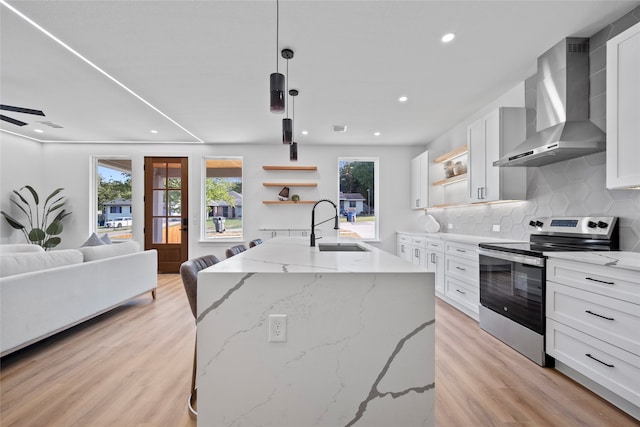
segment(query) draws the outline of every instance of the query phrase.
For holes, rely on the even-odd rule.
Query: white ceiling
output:
[[[0,128],[45,142],[130,142],[281,143],[281,119],[286,116],[269,112],[269,74],[275,72],[277,56],[281,72],[286,72],[286,61],[275,53],[285,47],[293,48],[296,57],[289,61],[290,88],[300,89],[295,104],[295,140],[301,144],[426,144],[534,73],[536,57],[567,36],[589,36],[637,6],[640,1],[334,1],[280,0],[280,43],[276,51],[276,1],[90,1],[0,1],[0,100],[3,104],[44,110],[45,118],[6,111],[2,114],[30,123],[22,128],[2,121]],[[19,12],[100,69],[91,66],[23,18]],[[456,40],[444,45],[439,38],[447,32],[456,32]],[[333,133],[332,125],[348,125],[347,133]],[[49,121],[63,127],[56,130],[37,121]],[[401,94],[410,97],[406,104],[396,101]]]

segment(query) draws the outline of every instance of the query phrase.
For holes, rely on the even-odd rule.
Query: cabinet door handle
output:
[[[481,194],[480,196],[481,189],[479,186],[477,189],[477,199],[481,199]]]
[[[401,245],[401,253],[405,253],[405,249],[404,245]]]
[[[466,292],[462,291],[458,289],[456,289],[457,292],[463,295],[466,295]]]
[[[595,279],[590,277],[586,277],[586,280],[588,280],[596,282],[610,285],[614,285],[615,283],[616,282],[611,282]]]
[[[613,368],[614,366],[613,364],[609,364],[598,359],[594,357],[590,354],[586,354],[584,355],[608,367]]]
[[[594,316],[595,316],[608,320],[612,321],[616,319],[608,317],[607,317],[593,312],[589,310],[586,310],[585,312]]]
[[[456,269],[463,271],[467,271],[466,270],[465,268],[462,268],[458,266],[456,266]]]
[[[419,207],[419,203],[420,199],[416,199],[416,207]]]
[[[466,253],[466,250],[461,249],[457,249],[456,247],[456,251],[464,253]]]
[[[430,261],[433,263],[435,263],[435,255],[436,254],[432,253],[430,255]]]

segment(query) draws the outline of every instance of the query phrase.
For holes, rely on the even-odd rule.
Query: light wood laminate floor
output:
[[[189,391],[195,327],[179,275],[159,275],[158,299],[154,302],[149,295],[142,296],[115,310],[2,359],[0,370],[0,423],[1,427],[16,426],[157,426],[180,427],[197,425],[188,416],[186,404]],[[476,322],[438,300],[436,335],[436,418],[438,427],[505,426],[594,426],[639,426],[638,422],[562,375],[550,369],[541,368],[481,330]]]

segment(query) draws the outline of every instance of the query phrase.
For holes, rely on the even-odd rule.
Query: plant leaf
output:
[[[37,207],[38,204],[39,206],[39,197],[36,191],[31,186],[27,185],[22,188],[27,188],[30,192],[31,193]]]
[[[34,228],[29,232],[28,236],[30,241],[34,242],[38,242],[44,240],[46,236],[45,232],[42,230],[38,228]]]
[[[9,225],[15,229],[24,229],[25,227],[20,223],[16,220],[3,211],[0,211],[0,214],[5,217],[6,221],[10,224]]]
[[[45,201],[45,206],[49,201],[49,200],[59,193],[64,189],[62,188],[58,188],[52,192],[47,198]]]
[[[61,221],[59,220],[55,220],[47,227],[46,232],[49,235],[56,235],[60,234],[63,230],[63,225]]]
[[[52,212],[64,206],[65,203],[64,202],[57,205],[50,207],[47,211],[47,215]]]
[[[23,197],[21,193],[20,194],[17,190],[13,190],[13,193],[19,197],[22,202],[26,205],[29,205],[29,202]]]
[[[61,243],[61,238],[59,237],[51,237],[44,242],[42,246],[45,250],[52,248],[56,246]]]
[[[28,220],[30,218],[29,213],[25,210],[23,206],[22,206],[16,201],[15,200],[11,200],[11,202],[23,212],[27,217]]]
[[[62,209],[64,210],[60,211],[54,219],[54,221],[60,221],[71,214],[71,212],[66,212],[66,210]]]

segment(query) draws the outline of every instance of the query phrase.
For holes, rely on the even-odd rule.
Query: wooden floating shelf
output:
[[[313,200],[301,200],[296,202],[292,201],[280,201],[270,200],[268,201],[263,201],[263,204],[314,204],[317,202]]]
[[[449,178],[434,182],[432,185],[434,186],[438,186],[447,185],[466,180],[468,179],[467,174],[468,173],[464,173],[464,174],[457,175]]]
[[[279,170],[288,171],[292,170],[305,171],[315,171],[317,170],[317,166],[270,166],[264,165],[263,168],[265,170]]]
[[[317,183],[288,183],[284,182],[280,183],[272,182],[265,182],[264,181],[263,186],[268,187],[282,187],[286,186],[291,187],[317,187]]]
[[[462,155],[466,154],[468,150],[467,145],[464,145],[464,146],[457,148],[434,159],[434,163],[438,164],[439,163],[443,163],[447,161]]]

